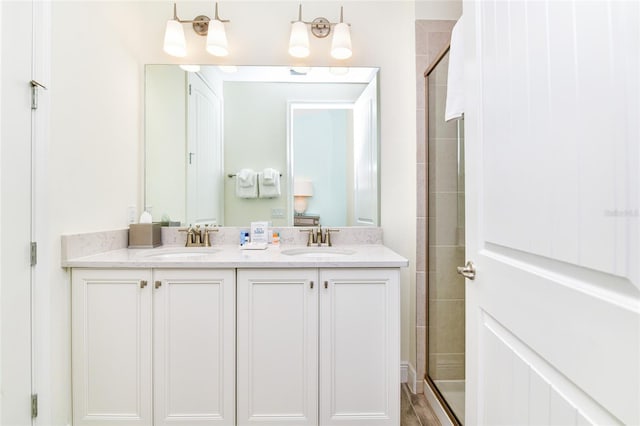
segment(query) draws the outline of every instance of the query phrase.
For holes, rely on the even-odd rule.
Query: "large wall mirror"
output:
[[[203,66],[185,69],[177,65],[147,65],[145,72],[145,206],[157,221],[162,218],[183,224],[210,223],[227,226],[248,226],[251,221],[266,220],[277,226],[291,226],[302,218],[318,217],[323,226],[379,226],[379,140],[377,68],[307,68],[244,66],[235,67]]]

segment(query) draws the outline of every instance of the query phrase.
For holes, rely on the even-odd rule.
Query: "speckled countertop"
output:
[[[269,247],[264,250],[242,250],[237,246],[216,246],[208,248],[187,248],[180,246],[166,246],[150,249],[118,249],[83,257],[68,259],[63,262],[63,267],[102,268],[272,268],[313,267],[333,268],[362,267],[408,267],[408,261],[385,246],[376,244],[337,246],[329,248],[321,247],[291,246]]]
[[[281,244],[277,246],[270,245],[266,250],[242,250],[236,243],[239,232],[237,228],[220,228],[220,232],[212,236],[212,248],[184,248],[185,235],[174,229],[163,228],[163,246],[149,249],[126,249],[127,230],[120,230],[62,236],[62,253],[61,266],[77,268],[263,268],[320,267],[324,268],[399,267],[408,267],[408,260],[382,244],[382,234],[380,228],[357,228],[340,228],[340,232],[331,238],[335,239],[333,247],[306,247],[304,243],[306,236],[293,228],[280,228]]]

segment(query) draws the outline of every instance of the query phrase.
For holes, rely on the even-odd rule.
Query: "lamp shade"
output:
[[[228,47],[224,23],[219,20],[215,19],[210,21],[209,20],[208,35],[207,33],[206,49],[209,53],[215,56],[228,56]]]
[[[305,23],[301,21],[297,21],[292,24],[289,45],[289,54],[294,57],[301,58],[308,57],[310,52],[309,47],[309,42],[308,31]]]
[[[304,196],[308,197],[313,196],[313,185],[310,180],[302,179],[294,179],[294,187],[293,191],[295,196]]]
[[[350,32],[349,25],[341,22],[335,25],[334,30],[334,34],[332,40],[331,52],[331,56],[337,59],[349,59],[352,55],[352,50]]]
[[[163,50],[169,55],[177,57],[182,57],[186,56],[186,42],[183,28],[181,23],[175,20],[169,20],[167,23],[165,33]]]

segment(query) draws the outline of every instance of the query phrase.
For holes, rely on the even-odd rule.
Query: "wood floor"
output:
[[[401,426],[441,426],[441,424],[437,418],[433,410],[426,399],[423,394],[412,394],[406,384],[402,384],[401,399]]]

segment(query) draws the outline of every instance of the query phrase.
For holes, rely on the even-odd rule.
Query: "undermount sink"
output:
[[[147,252],[141,253],[141,257],[148,259],[159,260],[184,259],[203,257],[222,251],[221,250],[208,247],[197,248],[191,247],[181,247],[183,248],[159,249],[153,249]]]
[[[281,251],[282,254],[290,256],[306,257],[321,258],[326,258],[348,256],[352,255],[356,252],[353,250],[336,248],[332,247],[309,247],[305,248],[287,249]]]

